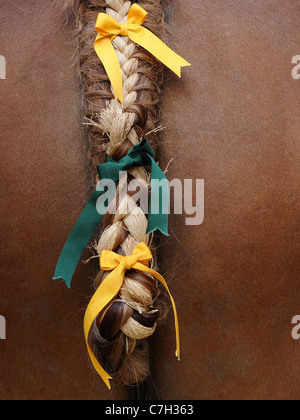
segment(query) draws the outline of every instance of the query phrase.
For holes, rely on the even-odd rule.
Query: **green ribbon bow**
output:
[[[151,166],[151,200],[149,212],[147,235],[159,229],[164,235],[169,236],[168,231],[168,212],[164,211],[165,203],[169,203],[169,188],[160,188],[160,181],[164,180],[167,182],[166,177],[154,159],[155,153],[146,139],[132,148],[124,158],[117,162],[106,156],[106,163],[102,164],[97,167],[100,179],[108,179],[113,181],[117,187],[119,181],[120,173],[136,167],[142,167]],[[72,279],[77,266],[84,251],[91,239],[96,229],[101,222],[105,214],[99,213],[97,209],[97,201],[105,191],[96,189],[84,209],[76,223],[63,249],[58,262],[53,280],[59,279],[63,279],[70,289]],[[110,197],[107,204],[109,206],[114,197]],[[152,211],[154,207],[157,211]],[[158,204],[155,200],[159,200]],[[153,199],[155,203],[153,206]]]

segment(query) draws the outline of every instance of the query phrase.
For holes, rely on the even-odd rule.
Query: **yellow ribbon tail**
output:
[[[139,263],[138,263],[133,267],[136,269],[142,271],[147,272],[152,275],[158,280],[160,281],[167,291],[171,300],[175,320],[176,342],[176,356],[180,362],[181,355],[180,336],[180,331],[178,315],[176,306],[175,301],[166,282],[162,276],[157,272]]]
[[[177,76],[181,77],[181,68],[190,66],[192,65],[176,53],[155,35],[143,26],[132,25],[135,29],[129,30],[129,38],[134,42],[141,46],[153,55],[166,66],[174,72]],[[131,25],[130,24],[128,29],[131,29]]]
[[[106,271],[113,270],[102,283],[94,295],[86,311],[84,322],[84,328],[86,344],[91,361],[95,369],[110,390],[111,389],[109,381],[111,377],[102,367],[93,353],[89,344],[89,336],[92,326],[99,315],[118,294],[123,284],[125,274],[127,270],[133,269],[150,274],[160,281],[167,291],[170,297],[172,303],[175,319],[176,341],[176,355],[180,361],[180,336],[178,316],[175,302],[173,298],[166,282],[160,274],[148,267],[149,262],[152,258],[151,252],[145,243],[140,243],[135,249],[131,256],[124,257],[110,251],[103,251],[101,257],[101,268]]]
[[[181,68],[192,65],[176,53],[155,35],[144,27],[134,23],[126,23],[126,33],[131,40],[142,47],[154,56],[166,66],[172,70],[177,76],[181,77]],[[107,25],[106,31],[112,26],[110,35],[104,36],[99,33],[94,44],[95,50],[106,71],[111,83],[116,101],[119,100],[122,104],[124,101],[122,73],[119,61],[112,42],[118,33],[112,24],[112,19],[107,17],[103,20]],[[134,20],[134,15],[131,19]]]
[[[111,390],[111,385],[109,381],[113,379],[112,378],[102,367],[97,360],[92,351],[89,345],[87,345],[88,352],[92,363],[98,374],[99,374],[103,381],[106,385],[109,390]]]
[[[110,38],[108,37],[101,37],[98,35],[95,42],[94,47],[97,54],[99,58],[103,65],[112,85],[115,98],[117,100],[119,99],[122,104],[124,101],[123,87],[122,78],[122,73],[119,61]]]
[[[92,363],[95,369],[110,390],[111,388],[109,381],[113,378],[105,371],[97,360],[90,347],[88,342],[90,331],[94,322],[99,315],[106,306],[116,297],[120,290],[122,286],[125,272],[124,266],[120,265],[105,279],[97,290],[89,304],[86,311],[84,321],[84,327],[85,339],[89,355]]]

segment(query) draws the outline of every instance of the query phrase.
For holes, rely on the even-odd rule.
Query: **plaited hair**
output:
[[[160,89],[163,79],[163,67],[153,56],[125,37],[118,36],[113,42],[122,70],[124,93],[124,104],[117,102],[114,98],[111,86],[105,71],[94,50],[95,30],[95,23],[99,12],[107,13],[121,23],[126,22],[129,10],[134,2],[122,0],[68,0],[66,9],[75,22],[76,55],[84,101],[83,105],[90,143],[90,156],[96,176],[96,166],[104,162],[105,153],[117,161],[124,157],[132,147],[138,144],[145,135],[155,151],[158,145],[157,128],[159,124],[159,116]],[[92,350],[105,370],[118,382],[132,384],[144,381],[149,374],[148,348],[145,340],[155,332],[158,322],[165,316],[165,306],[159,298],[160,290],[157,281],[150,275],[132,270],[127,272],[120,294],[100,313],[93,326],[89,338],[89,343]],[[107,214],[102,222],[104,231],[97,246],[98,256],[104,250],[114,251],[125,256],[130,255],[139,243],[144,242],[150,247],[154,256],[153,267],[157,271],[153,237],[146,234],[148,221],[146,216],[138,205],[131,198],[135,192],[121,195],[122,187],[121,181],[115,201],[118,211],[113,215]],[[167,37],[164,15],[164,1],[158,0],[136,1],[150,14],[144,25],[166,43]],[[149,195],[150,185],[150,174],[148,168],[136,168],[129,171],[128,182],[135,178],[143,181],[145,193]],[[100,271],[95,281],[96,289],[109,273]]]

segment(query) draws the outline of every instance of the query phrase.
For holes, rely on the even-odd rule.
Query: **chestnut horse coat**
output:
[[[172,157],[168,178],[205,179],[205,221],[201,226],[185,227],[185,216],[170,216],[171,238],[163,242],[159,250],[160,266],[170,283],[178,308],[181,322],[182,360],[179,364],[173,354],[174,335],[172,313],[152,339],[150,348],[152,381],[160,399],[300,399],[300,343],[292,338],[292,318],[300,313],[299,250],[299,137],[300,81],[292,78],[292,58],[300,53],[300,4],[298,0],[184,0],[176,0],[172,16],[172,39],[177,51],[193,64],[179,81],[167,70],[162,107],[162,122],[166,129],[161,135],[161,165],[165,168]],[[61,13],[63,0],[28,0],[17,4],[9,0],[0,0],[0,54],[6,61],[6,79],[0,79],[1,175],[1,234],[0,313],[6,320],[6,340],[0,340],[0,399],[129,399],[131,390],[116,386],[110,393],[92,370],[88,361],[82,330],[83,314],[92,293],[91,285],[98,265],[79,266],[70,292],[60,281],[51,281],[61,248],[88,198],[93,187],[86,135],[82,127],[82,100],[72,62],[74,50],[71,27],[66,24]]]

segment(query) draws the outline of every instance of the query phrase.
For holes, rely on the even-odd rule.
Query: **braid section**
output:
[[[67,3],[67,9],[74,17],[76,29],[76,54],[83,93],[83,103],[90,144],[90,157],[96,176],[96,166],[104,162],[105,152],[113,159],[118,161],[146,136],[155,151],[158,143],[157,130],[159,123],[160,86],[163,80],[163,67],[153,56],[134,43],[127,37],[118,36],[114,39],[113,44],[121,66],[124,92],[124,104],[115,100],[110,83],[103,67],[94,50],[95,30],[95,23],[99,12],[104,12],[121,23],[127,22],[128,12],[134,2],[123,0],[72,0]],[[155,332],[158,323],[165,315],[165,305],[158,299],[160,292],[157,280],[145,273],[129,270],[126,274],[122,289],[117,297],[100,313],[91,330],[89,341],[90,347],[105,370],[118,382],[132,384],[144,381],[149,374],[149,360],[146,340]],[[114,204],[118,210],[116,215],[107,213],[103,221],[103,232],[97,247],[98,256],[104,250],[113,251],[125,256],[131,255],[138,243],[145,242],[148,246],[153,245],[153,237],[146,234],[148,222],[147,217],[139,206],[132,198],[137,191],[123,194],[123,187],[129,182],[135,179],[142,180],[144,194],[149,194],[151,181],[149,168],[134,168],[120,183]],[[166,43],[166,26],[164,22],[164,10],[161,0],[150,0],[137,2],[150,13],[144,25]],[[100,271],[95,282],[96,289],[109,273]],[[155,251],[152,246],[152,252],[154,256],[153,267],[156,271],[156,262]]]

